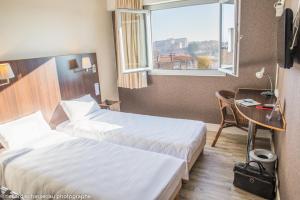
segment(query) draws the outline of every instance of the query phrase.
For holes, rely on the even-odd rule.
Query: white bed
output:
[[[203,150],[206,142],[206,133],[207,131],[205,123],[199,121],[179,119],[142,115],[100,109],[87,115],[82,119],[75,122],[66,121],[56,127],[57,130],[76,136],[88,138],[100,141],[102,140],[118,144],[155,152],[171,155],[184,160],[186,165],[186,170],[184,179],[188,180],[189,171],[196,160]]]
[[[182,160],[156,153],[144,151],[105,142],[98,142],[94,140],[72,137],[66,134],[51,131],[51,134],[46,134],[20,149],[6,151],[0,155],[0,173],[1,185],[21,194],[28,195],[26,199],[31,199],[30,194],[37,195],[83,195],[87,195],[93,199],[117,200],[122,199],[135,200],[172,199],[181,186],[181,180],[184,175],[184,163]]]

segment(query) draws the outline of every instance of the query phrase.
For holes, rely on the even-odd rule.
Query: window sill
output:
[[[221,77],[225,77],[226,75],[226,74],[217,70],[153,70],[149,72],[149,75],[157,75],[174,76],[208,76]]]

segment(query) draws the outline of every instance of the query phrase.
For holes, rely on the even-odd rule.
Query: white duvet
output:
[[[164,155],[134,149],[109,143],[80,138],[73,138],[61,133],[52,133],[29,145],[25,148],[14,151],[4,152],[0,157],[0,171],[1,185],[5,186],[14,191],[26,195],[27,199],[31,199],[30,195],[58,195],[83,195],[79,197],[100,200],[113,200],[126,199],[130,200],[153,199],[168,199],[171,195],[169,190],[174,183],[179,184],[184,172],[184,166],[183,161]]]
[[[90,115],[86,119],[73,123],[68,121],[63,123],[56,128],[58,130],[77,136],[89,138],[97,140],[103,140],[118,144],[129,146],[145,150],[171,155],[184,160],[186,163],[186,174],[185,179],[188,179],[188,167],[187,165],[198,148],[204,148],[206,140],[206,124],[200,121],[178,119],[161,117],[135,114],[105,110],[99,110],[99,111]]]

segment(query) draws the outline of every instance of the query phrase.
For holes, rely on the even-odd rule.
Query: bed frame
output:
[[[206,135],[203,137],[205,137],[202,141],[202,142],[197,149],[192,157],[191,162],[188,163],[188,168],[190,172],[192,168],[193,167],[197,160],[203,153],[205,144],[206,144]]]
[[[169,200],[179,200],[180,198],[179,197],[179,193],[181,189],[182,185],[182,182],[180,182],[176,188],[173,194]]]

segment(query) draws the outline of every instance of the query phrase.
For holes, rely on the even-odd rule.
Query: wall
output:
[[[107,9],[108,11],[112,11],[116,9],[116,0],[106,0],[107,2]]]
[[[111,19],[111,13],[106,11],[106,0],[42,0],[28,0],[24,1],[14,0],[0,0],[0,25],[1,29],[0,34],[0,60],[11,60],[49,56],[83,53],[97,53],[98,63],[100,70],[101,93],[104,98],[109,98],[118,99],[118,94],[116,82],[116,73],[113,34]]]
[[[215,97],[215,91],[223,89],[234,90],[240,87],[247,87],[264,88],[268,87],[268,83],[266,79],[262,80],[257,80],[254,73],[264,66],[275,78],[276,38],[276,28],[275,11],[273,5],[275,1],[265,0],[242,0],[241,9],[241,33],[243,36],[240,46],[240,76],[237,78],[229,76],[225,77],[194,77],[190,76],[186,77],[182,76],[150,76],[150,87],[138,90],[131,90],[119,88],[120,98],[122,102],[121,107],[122,111],[139,113],[144,114],[157,115],[184,118],[197,119],[212,123],[218,123],[220,119],[217,101]]]
[[[300,128],[300,108],[299,110],[300,102],[300,65],[298,59],[298,63],[295,63],[293,68],[288,70],[280,69],[279,80],[279,87],[280,91],[281,101],[285,106],[285,115],[287,122],[287,129],[285,133],[275,133],[275,145],[277,154],[279,158],[278,166],[279,180],[279,187],[281,199],[286,200],[290,200],[299,199],[300,193],[300,187],[299,183],[300,175],[300,136],[299,132]],[[285,3],[287,7],[293,8],[295,13],[298,6],[298,0],[289,0]]]

